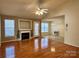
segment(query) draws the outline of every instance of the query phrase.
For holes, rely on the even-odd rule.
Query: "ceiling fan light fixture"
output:
[[[34,13],[37,15],[42,15],[48,13],[48,11],[47,13],[48,9],[43,9],[37,8],[36,12]]]
[[[42,1],[42,0],[37,0],[38,4],[38,6],[35,12],[35,14],[41,16],[39,15],[44,15],[44,14],[48,13],[48,9],[44,9],[40,7],[42,6],[40,5]]]
[[[36,15],[43,15],[43,12],[38,10],[38,11],[35,12]]]

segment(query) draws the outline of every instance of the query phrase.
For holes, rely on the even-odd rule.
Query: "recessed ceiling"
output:
[[[0,14],[4,15],[8,15],[21,17],[24,18],[36,19],[39,17],[33,13],[36,9],[37,6],[36,1],[37,0],[0,0]],[[61,1],[57,0],[43,0],[43,3],[41,4],[42,8],[46,8],[50,11],[51,10],[52,10],[57,7],[61,4],[62,4],[68,0],[59,0]],[[49,13],[50,13],[51,12],[49,12]]]

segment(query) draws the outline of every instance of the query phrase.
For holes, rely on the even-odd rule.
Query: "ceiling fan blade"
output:
[[[47,9],[41,9],[47,11],[49,10]]]
[[[49,13],[46,11],[44,11],[44,13]]]

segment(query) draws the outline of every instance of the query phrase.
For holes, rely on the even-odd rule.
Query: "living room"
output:
[[[56,0],[24,0],[0,0],[0,53],[0,58],[75,58],[79,58],[79,26],[78,27],[79,23],[79,0],[60,0],[62,1]]]

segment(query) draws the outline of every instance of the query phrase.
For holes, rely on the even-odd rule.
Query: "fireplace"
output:
[[[24,40],[25,39],[29,39],[29,33],[22,33],[21,35],[21,39]]]
[[[20,34],[20,40],[23,40],[30,39],[31,36],[31,32],[29,31],[21,31]]]

